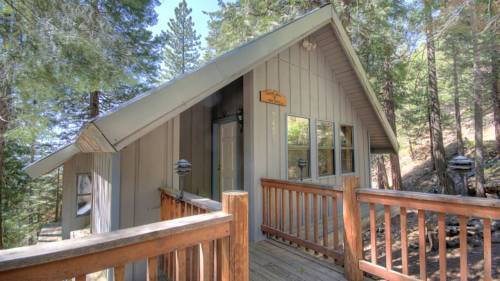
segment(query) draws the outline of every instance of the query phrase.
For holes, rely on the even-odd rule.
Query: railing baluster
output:
[[[336,197],[332,197],[332,206],[333,226],[333,247],[334,249],[338,249],[339,247],[339,233],[340,231],[338,221],[338,212],[337,199]]]
[[[292,234],[293,232],[293,194],[291,190],[288,190],[288,197],[289,219],[289,234]]]
[[[444,281],[447,277],[447,271],[446,250],[446,235],[445,218],[445,214],[443,213],[438,213],[438,229],[439,251],[439,262],[440,276],[440,280]]]
[[[309,222],[310,218],[309,211],[309,195],[306,191],[304,194],[304,200],[305,218],[305,240],[309,240],[309,230],[310,226]]]
[[[114,267],[114,272],[113,270],[114,277],[114,281],[124,281],[125,279],[125,266],[123,265],[118,265]]]
[[[370,230],[370,239],[371,257],[371,261],[373,264],[377,264],[377,255],[376,234],[376,221],[375,204],[370,202],[369,206],[369,210]]]
[[[300,206],[301,192],[296,192],[296,208],[297,218],[296,231],[296,235],[299,239],[300,237],[301,219],[301,214],[302,212]]]
[[[281,203],[280,220],[280,229],[283,233],[285,230],[285,191],[282,185],[281,188]]]
[[[328,208],[327,199],[326,195],[321,197],[322,201],[322,214],[323,234],[323,245],[324,247],[328,247],[329,246],[328,239]]]
[[[384,208],[385,228],[385,232],[384,230],[385,236],[386,257],[386,267],[388,270],[392,270],[392,247],[391,226],[391,208],[389,205],[385,205]]]
[[[262,203],[263,209],[262,216],[262,222],[264,225],[268,225],[267,218],[267,200],[266,202],[267,187],[266,185],[262,185]]]
[[[402,267],[402,273],[408,275],[408,246],[407,225],[407,211],[405,207],[401,207],[400,210],[400,218],[401,240],[401,245]]]
[[[464,216],[459,216],[459,228],[460,234],[459,232],[460,246],[460,279],[463,280],[467,280],[468,276],[467,255],[467,226],[468,218]]]
[[[221,263],[217,266],[221,269],[218,272],[217,280],[220,281],[229,281],[230,279],[230,241],[229,237],[228,237],[217,240],[219,244],[220,242],[220,247],[218,247],[218,262]]]
[[[176,252],[176,259],[175,276],[176,276],[175,280],[178,281],[186,281],[186,250],[184,249],[178,249]]]
[[[418,211],[418,223],[419,245],[419,251],[420,273],[420,279],[423,280],[427,280],[426,265],[426,243],[425,222],[425,211],[420,209]]]
[[[491,241],[491,221],[489,218],[485,218],[484,220],[483,218],[483,236],[484,242],[483,240],[484,246],[483,244],[484,250],[484,281],[488,281],[492,280],[492,262]]]
[[[274,220],[273,227],[276,229],[278,229],[278,190],[277,186],[275,186],[274,191]]]
[[[201,252],[199,256],[200,260],[199,272],[200,280],[201,281],[212,281],[213,279],[214,262],[213,255],[214,257],[213,248],[213,242],[211,241],[204,241],[199,245]]]
[[[150,281],[157,281],[158,275],[158,261],[157,257],[148,257],[147,262],[147,280]]]
[[[319,240],[318,227],[319,222],[318,213],[318,201],[317,194],[315,193],[313,193],[313,220],[314,242],[317,244]],[[315,253],[316,254],[317,254],[316,250]]]

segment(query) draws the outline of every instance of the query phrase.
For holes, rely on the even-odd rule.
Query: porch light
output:
[[[188,161],[184,159],[180,159],[176,164],[175,172],[176,172],[179,177],[179,186],[180,192],[176,199],[178,201],[183,199],[184,179],[183,181],[184,176],[185,176],[191,172],[191,163]]]
[[[298,161],[298,166],[300,170],[300,181],[303,181],[303,170],[307,165],[307,161],[301,158]]]
[[[468,189],[467,174],[472,170],[473,166],[473,161],[467,157],[466,156],[458,155],[449,161],[449,168],[454,171],[458,173],[461,177],[463,185],[463,188],[460,193],[465,196],[468,195]]]

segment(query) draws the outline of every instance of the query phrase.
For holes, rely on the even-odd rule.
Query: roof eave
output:
[[[374,109],[377,116],[387,136],[392,147],[393,152],[397,152],[399,148],[396,136],[390,125],[382,108],[368,80],[367,75],[362,66],[361,63],[352,46],[345,30],[334,10],[332,5],[331,9],[332,11],[332,17],[331,25],[349,60],[362,86],[371,105]],[[387,148],[386,151],[390,151],[392,149]]]

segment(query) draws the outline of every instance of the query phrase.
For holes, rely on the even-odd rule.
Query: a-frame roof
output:
[[[123,104],[115,109],[92,120],[82,128],[78,137],[74,142],[27,166],[24,170],[32,177],[37,177],[53,170],[79,152],[116,152],[180,113],[254,68],[256,66],[302,39],[316,32],[327,30],[339,45],[342,56],[349,70],[338,75],[347,81],[352,93],[346,92],[361,103],[360,107],[366,115],[366,120],[374,124],[370,135],[375,137],[371,144],[372,151],[395,151],[398,147],[396,138],[369,83],[366,75],[338,18],[331,5],[325,5],[293,21],[255,39],[209,62],[197,70],[161,85]],[[320,44],[319,48],[326,48]]]

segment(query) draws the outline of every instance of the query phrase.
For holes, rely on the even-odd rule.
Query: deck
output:
[[[321,281],[342,280],[346,280],[343,274],[343,268],[339,266],[334,265],[332,260],[314,256],[294,247],[279,241],[269,239],[251,245],[250,250],[250,281],[263,281],[267,280],[278,281],[303,281],[316,280]]]

